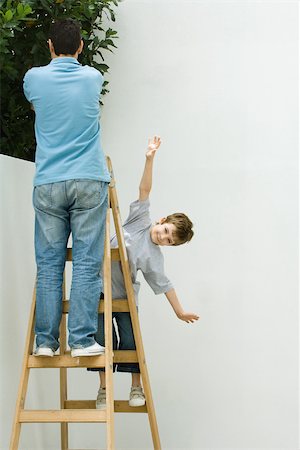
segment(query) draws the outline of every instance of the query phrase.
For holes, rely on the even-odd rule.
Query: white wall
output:
[[[127,214],[128,204],[136,197],[147,138],[155,133],[161,134],[163,142],[156,159],[152,200],[153,220],[174,211],[185,211],[195,223],[195,237],[189,245],[164,249],[167,272],[186,308],[201,313],[201,322],[191,325],[180,323],[162,296],[155,297],[147,285],[143,285],[140,302],[140,317],[163,450],[272,449],[298,450],[298,338],[297,245],[298,175],[297,136],[298,65],[298,5],[296,1],[126,1],[117,8],[118,49],[108,58],[110,67],[110,94],[106,97],[102,120],[104,150],[113,160],[122,218]],[[4,213],[1,220],[3,253],[2,282],[2,382],[1,401],[2,449],[7,448],[18,383],[34,274],[33,245],[33,216],[31,208],[31,182],[33,167],[28,163],[1,157],[3,185],[1,195]],[[117,448],[146,450],[152,448],[147,418],[141,415],[116,415]],[[43,408],[58,406],[58,376],[55,371],[32,373],[28,407]],[[22,450],[59,449],[59,425],[23,425],[21,441]],[[70,448],[105,448],[104,425],[71,425]],[[97,376],[75,369],[70,376],[70,398],[94,398],[97,390]],[[130,379],[127,375],[116,374],[115,389],[118,398],[127,398]]]

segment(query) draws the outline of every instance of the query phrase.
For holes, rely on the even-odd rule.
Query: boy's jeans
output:
[[[33,193],[33,202],[35,210],[35,246],[37,269],[36,312],[35,330],[37,347],[49,347],[55,350],[59,347],[59,329],[62,313],[62,286],[68,237],[72,231],[72,247],[73,269],[68,323],[69,335],[69,344],[71,348],[83,348],[94,344],[98,323],[98,307],[102,285],[101,273],[104,250],[105,224],[107,205],[108,183],[94,180],[70,180],[61,182],[36,186]]]
[[[113,349],[124,350],[134,350],[136,349],[130,313],[126,312],[113,312],[112,316],[116,323],[116,325],[113,321],[112,331],[113,331],[112,339],[113,343]],[[104,314],[99,312],[98,319],[98,330],[95,339],[100,345],[105,346],[104,319]],[[117,371],[120,372],[141,373],[140,372],[139,364],[135,363],[130,363],[117,363]],[[89,368],[86,370],[95,371],[105,371],[105,368]],[[114,363],[113,368],[115,372],[116,365]],[[117,327],[118,336],[117,337],[116,328]],[[103,295],[100,296],[103,298]]]

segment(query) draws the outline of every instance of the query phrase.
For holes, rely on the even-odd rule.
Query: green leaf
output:
[[[113,30],[110,28],[106,31],[106,37],[107,37],[115,36],[116,38],[117,32],[118,31]]]
[[[24,9],[22,4],[20,2],[17,6],[17,11],[19,16],[22,16],[24,13]]]
[[[13,17],[13,12],[10,10],[6,11],[6,12],[4,17],[6,22],[12,21],[11,20]]]
[[[32,9],[30,5],[26,4],[24,8],[24,15],[27,15],[31,13],[32,11]]]
[[[100,72],[105,73],[108,71],[109,67],[109,66],[105,64],[101,64],[93,62],[93,66],[100,71]]]

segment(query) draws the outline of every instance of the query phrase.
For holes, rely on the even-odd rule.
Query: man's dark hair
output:
[[[65,54],[74,55],[78,49],[80,45],[81,37],[80,26],[78,22],[72,19],[66,19],[57,21],[51,24],[49,32],[49,38],[51,39],[54,49],[56,55]]]

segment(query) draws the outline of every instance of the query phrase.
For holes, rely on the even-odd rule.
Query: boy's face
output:
[[[150,231],[150,234],[152,242],[157,245],[164,246],[169,246],[174,244],[175,242],[175,236],[176,228],[174,224],[169,223],[165,223],[165,218],[161,218],[158,223],[153,226]]]

